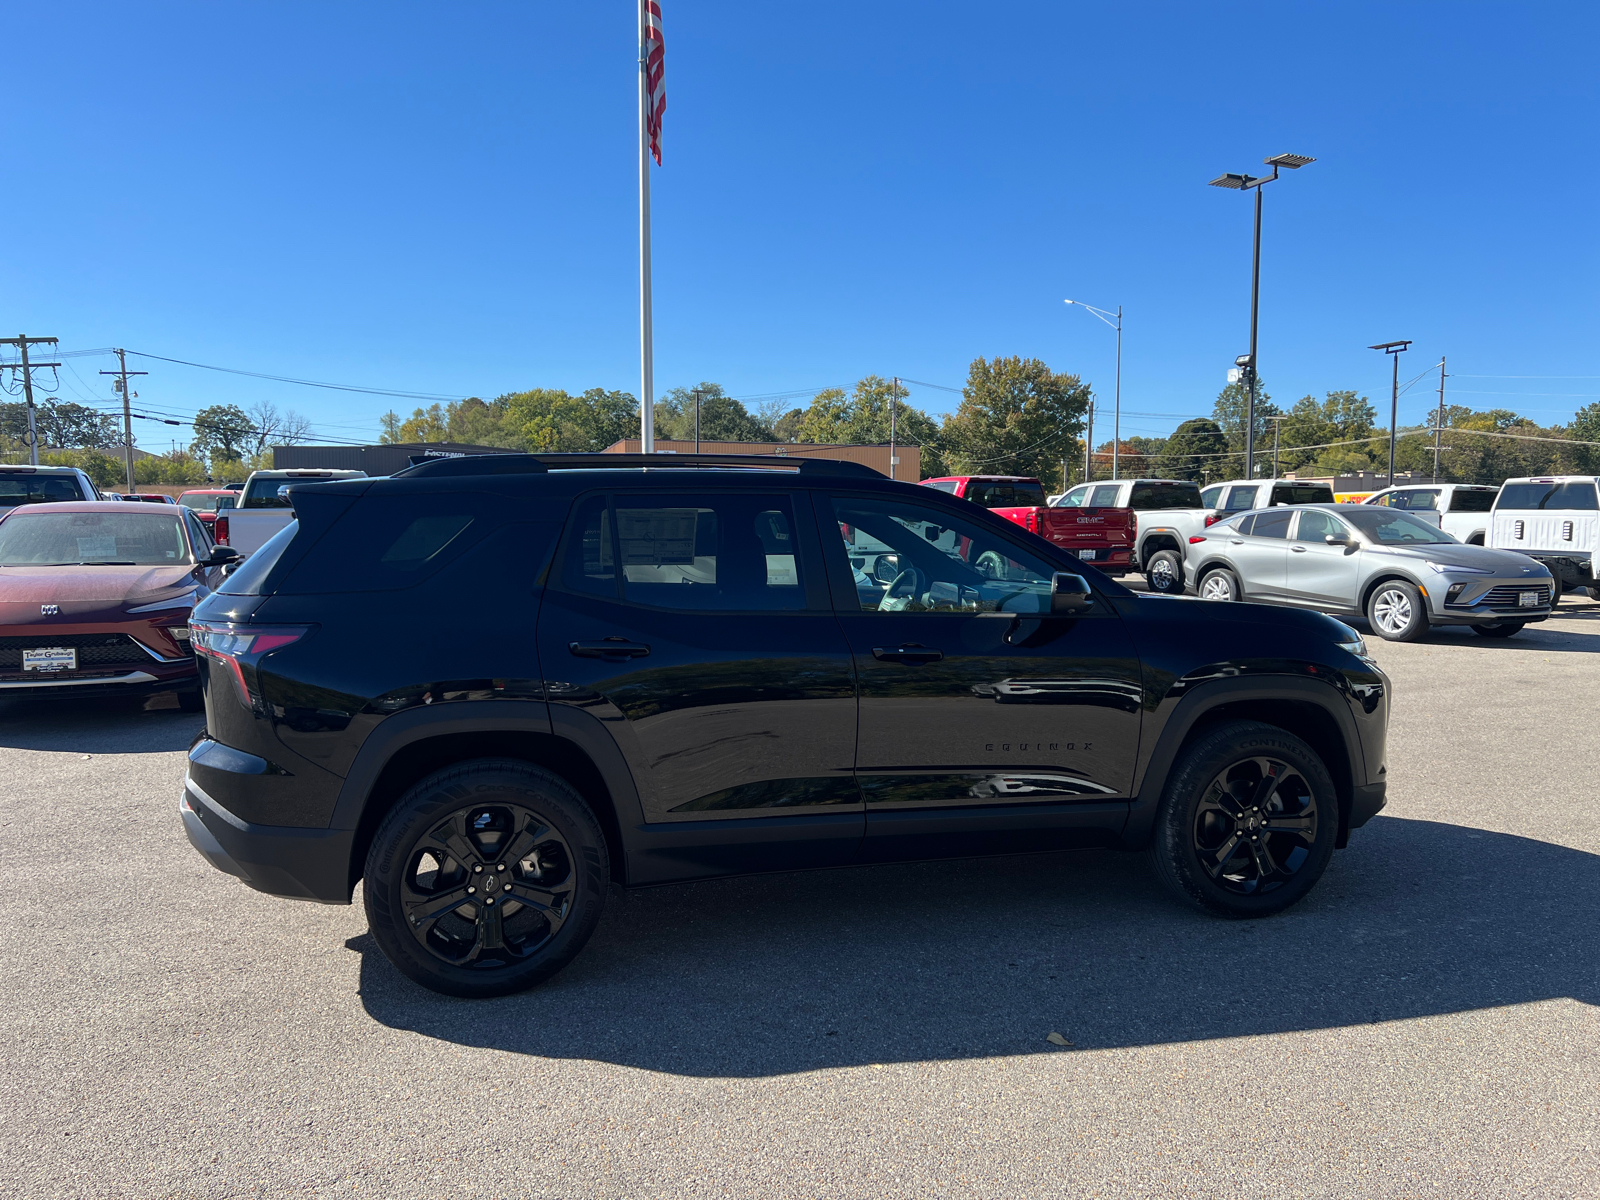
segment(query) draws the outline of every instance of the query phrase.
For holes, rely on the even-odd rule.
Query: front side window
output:
[[[1226,511],[1240,511],[1254,507],[1259,485],[1240,485],[1232,488],[1229,494],[1225,508]]]
[[[1070,490],[1057,501],[1056,507],[1082,507],[1090,491],[1088,485],[1081,485]]]
[[[1400,507],[1400,493],[1394,492],[1384,492],[1368,498],[1364,503],[1377,506]]]
[[[1214,508],[1218,507],[1218,503],[1223,489],[1219,486],[1206,488],[1201,494],[1202,506],[1208,508]]]
[[[1434,489],[1419,489],[1400,494],[1402,499],[1403,503],[1398,503],[1393,507],[1403,507],[1410,511],[1433,511],[1437,509],[1440,492]]]
[[[1294,540],[1301,542],[1323,543],[1328,536],[1344,537],[1346,531],[1340,522],[1331,514],[1315,509],[1301,510]]]
[[[1455,544],[1456,539],[1423,520],[1396,509],[1358,506],[1345,514],[1345,519],[1370,540],[1380,544]]]
[[[1115,483],[1095,485],[1086,507],[1096,508],[1117,506],[1120,489],[1120,485]]]
[[[1265,538],[1286,539],[1290,523],[1294,514],[1292,510],[1277,508],[1257,514],[1251,530],[1251,536]]]
[[[1201,494],[1197,485],[1191,482],[1150,482],[1133,485],[1129,506],[1136,510],[1151,510],[1202,507]]]
[[[98,512],[45,512],[36,514],[17,514],[0,524],[0,565],[173,565],[191,561],[180,515]]]
[[[838,497],[832,501],[838,531],[850,564],[860,610],[871,612],[972,613],[985,612],[1048,613],[1054,567],[989,530],[942,510],[887,499]]]

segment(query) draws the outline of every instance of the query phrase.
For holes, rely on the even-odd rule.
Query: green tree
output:
[[[1223,473],[1228,462],[1228,440],[1217,422],[1207,418],[1195,418],[1183,422],[1164,442],[1160,456],[1148,470],[1155,477],[1203,482],[1226,477]]]
[[[1248,389],[1238,383],[1230,383],[1220,392],[1214,404],[1212,418],[1226,437],[1231,457],[1223,461],[1222,474],[1217,478],[1239,478],[1244,472],[1248,402]],[[1261,448],[1266,445],[1268,455],[1265,461],[1270,470],[1270,423],[1267,418],[1283,414],[1272,402],[1269,394],[1259,384],[1255,408],[1255,444],[1258,463],[1262,461]]]
[[[448,441],[448,418],[441,404],[435,403],[426,408],[416,407],[411,417],[400,425],[398,443],[405,444],[432,442]]]
[[[944,422],[941,443],[950,468],[958,473],[1013,474],[1038,477],[1051,490],[1062,490],[1062,455],[1082,433],[1091,390],[1078,376],[1053,372],[1043,361],[1012,356],[973,360],[959,410]]]
[[[1575,440],[1597,443],[1589,446],[1578,445],[1573,447],[1572,453],[1579,472],[1587,474],[1600,474],[1600,402],[1594,402],[1578,410],[1566,429],[1567,436]]]
[[[919,447],[922,478],[945,474],[940,425],[935,419],[909,402],[909,391],[903,384],[896,399],[892,382],[874,374],[860,380],[849,394],[838,388],[820,390],[792,424],[796,443],[869,445],[888,444],[891,432],[890,403],[894,398],[894,434],[898,444]]]
[[[211,406],[200,410],[196,416],[193,427],[194,436],[190,451],[196,456],[208,462],[214,460],[237,461],[247,453],[254,439],[256,424],[246,412],[235,405],[227,404]]]
[[[721,385],[703,381],[695,389],[679,387],[670,390],[657,401],[655,410],[656,436],[663,439],[692,441],[694,437],[695,391],[700,391],[700,436],[702,441],[726,441],[759,442],[773,440],[771,427],[750,413],[740,401],[727,395]]]
[[[400,430],[401,420],[397,412],[391,409],[380,417],[380,429],[379,444],[397,444],[401,442]]]

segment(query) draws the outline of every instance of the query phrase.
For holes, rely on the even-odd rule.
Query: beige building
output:
[[[872,445],[731,442],[702,440],[699,444],[701,453],[749,454],[820,458],[863,463],[885,476],[916,483],[921,480],[919,447],[896,445],[895,452],[896,463],[892,464],[888,443]],[[656,452],[693,454],[696,448],[694,441],[656,440]],[[605,453],[641,453],[641,442],[637,439],[624,439],[606,448]]]

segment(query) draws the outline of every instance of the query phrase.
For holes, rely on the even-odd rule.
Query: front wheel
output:
[[[1482,637],[1500,639],[1514,636],[1524,628],[1525,622],[1508,621],[1491,623],[1475,624],[1471,626],[1474,633]]]
[[[1394,641],[1415,641],[1427,633],[1429,625],[1425,602],[1416,586],[1403,581],[1391,580],[1380,584],[1368,599],[1367,616],[1373,628],[1383,639]]]
[[[1156,874],[1177,897],[1211,914],[1235,918],[1264,917],[1288,908],[1310,892],[1328,865],[1337,835],[1338,807],[1332,779],[1322,761],[1305,742],[1280,728],[1242,720],[1222,725],[1202,737],[1181,759],[1168,782],[1157,818],[1150,854]]]
[[[1199,584],[1199,594],[1202,599],[1223,602],[1238,601],[1242,599],[1242,592],[1238,578],[1233,572],[1224,568],[1217,568],[1205,574]]]
[[[1184,585],[1182,560],[1178,553],[1168,548],[1158,552],[1151,557],[1146,566],[1147,585],[1152,592],[1167,594],[1177,594],[1183,591]]]
[[[369,925],[381,949],[397,969],[425,987],[449,995],[480,999],[524,990],[554,975],[580,951],[598,922],[608,886],[608,855],[598,822],[578,794],[562,778],[528,763],[508,760],[477,760],[441,770],[411,788],[382,822],[366,860],[364,896]]]

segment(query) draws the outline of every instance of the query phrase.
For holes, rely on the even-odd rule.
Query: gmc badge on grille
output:
[[[59,615],[59,604],[41,604],[40,609],[41,615],[46,616]]]

